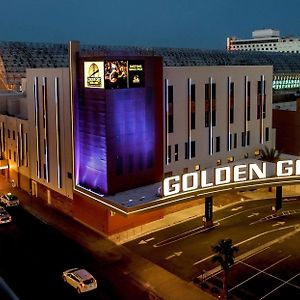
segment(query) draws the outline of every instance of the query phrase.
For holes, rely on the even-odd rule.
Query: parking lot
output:
[[[240,260],[237,259],[235,265],[232,267],[229,280],[229,299],[240,299],[244,300],[257,299],[300,299],[300,259],[299,244],[300,232],[269,247],[266,247],[250,257]],[[217,294],[221,291],[222,285],[222,272],[219,272],[206,279],[202,287],[207,289],[209,287],[211,292]]]

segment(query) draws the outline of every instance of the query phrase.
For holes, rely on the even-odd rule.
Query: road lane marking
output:
[[[236,244],[233,246],[239,246],[250,241],[273,232],[279,231],[287,229],[293,228],[296,230],[298,230],[297,225],[300,225],[298,224],[294,224],[296,225],[291,225],[283,227],[272,229],[268,231],[265,231],[261,233],[251,237]],[[203,262],[213,257],[215,255],[213,254],[211,255],[193,263],[194,266]],[[276,238],[275,240],[277,240]]]
[[[144,240],[142,240],[137,244],[141,245],[139,244],[146,244],[150,241],[151,241],[155,239],[156,238],[152,237]]]
[[[177,252],[175,252],[171,255],[165,258],[167,260],[171,259],[175,257],[180,257],[178,256],[182,255],[183,252],[181,251]]]
[[[255,213],[251,213],[253,214],[246,216],[249,218],[253,218],[251,217],[257,216],[260,214],[256,212]]]
[[[264,271],[263,269],[262,273],[264,273],[264,274],[269,276],[277,280],[282,282],[286,282],[286,281],[276,276]],[[248,264],[243,261],[238,262],[242,264],[243,264],[249,267],[250,268],[255,269],[253,270],[261,271],[261,270],[253,266]],[[300,289],[300,287],[296,285],[289,283],[288,283],[289,285],[298,289]],[[293,255],[288,255],[291,256]]]
[[[189,230],[174,236],[166,239],[160,242],[153,245],[153,247],[160,247],[168,245],[181,240],[197,234],[210,230],[220,225],[220,223],[214,223],[214,225],[210,227],[205,227],[203,226],[197,227],[191,230]]]
[[[259,272],[250,277],[236,285],[230,289],[229,288],[229,292],[230,292],[240,286],[249,281],[257,276],[262,273],[264,273],[268,275],[271,275],[265,272],[265,271],[278,264],[287,259],[291,257],[291,255],[287,255],[289,256],[285,257],[278,261],[265,268],[262,270],[259,269],[254,267],[253,268]],[[249,267],[252,267],[252,266],[248,264],[243,262],[244,261],[240,261],[240,263],[245,265]],[[280,280],[280,279],[275,276],[271,276],[273,277]]]
[[[275,291],[277,290],[286,284],[289,284],[289,281],[291,281],[298,276],[299,276],[300,273],[297,274],[288,280],[284,283],[283,283],[279,286],[274,289],[259,299],[261,300],[265,298]]]
[[[284,221],[279,221],[271,226],[275,227],[278,226],[283,225],[287,222]]]
[[[231,211],[235,211],[239,210],[243,208],[243,206],[238,206],[240,207],[232,208]]]

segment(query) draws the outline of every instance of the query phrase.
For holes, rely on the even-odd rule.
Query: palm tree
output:
[[[261,160],[273,163],[276,163],[280,158],[281,152],[278,150],[274,148],[269,148],[265,146],[263,150],[262,148],[260,155],[261,154],[260,158]],[[269,192],[272,192],[272,186],[269,186]]]
[[[274,148],[269,148],[265,146],[264,149],[261,149],[261,153],[260,159],[264,161],[271,162],[275,163],[276,162],[279,160],[281,153],[280,151]]]
[[[223,270],[223,282],[222,299],[227,299],[228,293],[228,283],[229,271],[231,267],[234,263],[234,253],[239,251],[238,247],[232,245],[232,240],[230,239],[222,239],[216,245],[212,247],[213,252],[216,253],[212,258],[213,263],[214,262],[218,262]]]

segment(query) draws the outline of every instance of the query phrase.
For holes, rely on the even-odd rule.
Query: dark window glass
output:
[[[121,175],[123,172],[123,162],[122,157],[118,155],[116,161],[116,173],[117,175]]]
[[[168,155],[167,160],[168,158],[167,162],[170,163],[171,163],[171,147],[169,144],[168,149]]]
[[[265,137],[266,141],[269,141],[269,127],[266,127],[265,132]]]
[[[234,142],[233,140],[234,144],[234,148],[237,148],[237,133],[235,133],[234,136]]]
[[[216,138],[216,152],[220,152],[220,136],[219,136],[217,137]]]
[[[195,157],[195,151],[196,153],[195,145],[196,147],[195,141],[191,141],[191,158]]]
[[[179,160],[179,156],[178,149],[179,151],[178,147],[178,144],[175,144],[175,154],[174,152],[175,157],[175,161],[178,161]]]
[[[185,144],[185,159],[189,159],[189,144],[187,141]]]

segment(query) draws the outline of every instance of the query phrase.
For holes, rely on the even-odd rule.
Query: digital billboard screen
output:
[[[144,61],[140,60],[107,60],[103,61],[90,61],[84,62],[84,75],[85,81],[84,86],[87,88],[100,88],[111,89],[134,88],[139,88],[144,87],[145,83],[144,66]]]

